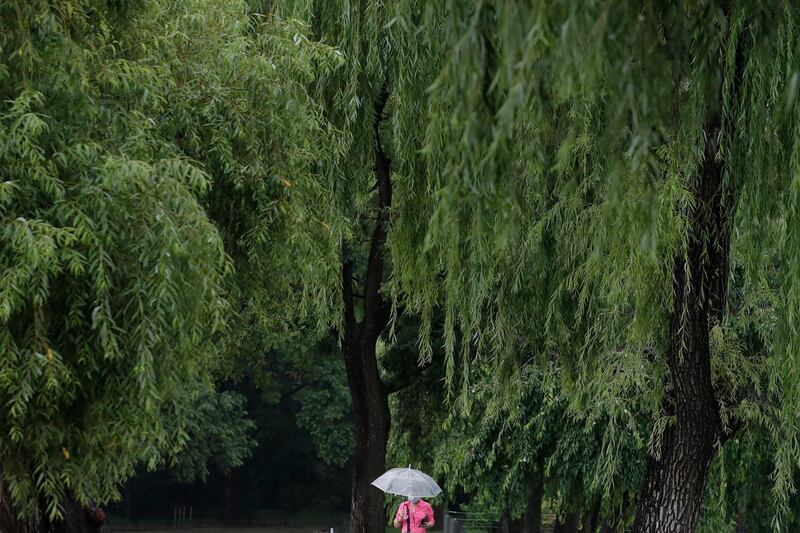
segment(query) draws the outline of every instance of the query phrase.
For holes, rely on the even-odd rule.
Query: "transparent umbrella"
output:
[[[420,497],[434,497],[441,493],[441,489],[435,481],[428,475],[418,470],[413,469],[409,468],[394,468],[388,471],[372,482],[372,484],[386,493],[404,496],[409,498]]]

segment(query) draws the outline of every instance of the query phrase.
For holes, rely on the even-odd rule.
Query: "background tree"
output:
[[[244,407],[245,397],[235,393],[208,390],[200,393],[195,399],[184,420],[187,444],[177,455],[172,469],[181,482],[205,481],[211,468],[223,471],[241,466],[251,454],[257,443],[251,436],[255,426]]]
[[[394,387],[390,376],[382,375],[378,353],[392,317],[398,315],[399,303],[389,298],[384,286],[392,275],[386,252],[392,229],[394,206],[393,115],[406,102],[396,88],[406,72],[398,71],[394,55],[408,43],[397,42],[388,27],[399,9],[411,9],[402,3],[390,8],[379,3],[327,1],[313,2],[280,2],[277,12],[309,21],[312,39],[337,47],[343,57],[344,67],[312,84],[326,120],[338,134],[328,148],[330,157],[320,158],[317,175],[294,181],[289,198],[289,217],[296,232],[291,240],[301,259],[296,270],[306,291],[304,300],[323,328],[333,328],[340,338],[352,401],[355,435],[351,530],[360,533],[382,531],[386,525],[382,494],[369,484],[385,471],[386,449],[391,425],[388,398]],[[422,66],[426,59],[424,52],[414,63]],[[424,94],[422,84],[414,89]]]

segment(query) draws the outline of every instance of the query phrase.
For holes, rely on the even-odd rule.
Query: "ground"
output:
[[[115,528],[114,531],[121,533],[126,531],[140,533],[163,533],[173,531],[183,533],[317,533],[313,528],[286,528],[264,527],[221,528],[213,527],[191,528],[174,528],[142,529],[127,529]]]

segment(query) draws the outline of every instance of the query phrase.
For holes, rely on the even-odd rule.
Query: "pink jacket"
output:
[[[426,529],[420,526],[424,518],[427,527],[434,525],[434,516],[431,506],[423,500],[419,500],[413,512],[411,510],[411,503],[407,501],[401,503],[395,516],[395,520],[402,522],[401,527],[402,533],[424,533]],[[408,510],[408,515],[410,519],[410,531],[408,530],[409,520],[400,520],[404,508]]]

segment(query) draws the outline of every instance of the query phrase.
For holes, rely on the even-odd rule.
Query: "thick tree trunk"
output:
[[[363,319],[359,322],[355,317],[353,264],[345,246],[342,259],[343,295],[345,312],[344,323],[343,350],[355,420],[355,463],[352,488],[351,533],[384,533],[387,523],[383,505],[383,494],[370,483],[384,472],[386,451],[390,427],[390,416],[387,393],[381,378],[376,357],[376,344],[389,321],[390,307],[380,294],[383,275],[384,251],[388,228],[388,221],[392,190],[390,175],[390,162],[381,145],[379,129],[388,95],[388,88],[385,84],[375,105],[374,132],[375,173],[378,195],[378,205],[363,285]]]
[[[530,496],[529,495],[523,521],[523,533],[541,533],[542,522],[541,509],[544,494],[543,479],[540,470],[533,479]]]
[[[354,533],[377,533],[385,531],[387,521],[383,507],[383,493],[370,484],[385,471],[385,460],[390,424],[390,419],[387,395],[383,392],[375,356],[375,345],[365,355],[360,349],[346,354],[348,377],[355,418],[355,464],[353,476],[351,519],[350,531]]]
[[[708,140],[695,193],[695,204],[686,257],[677,257],[674,269],[674,299],[670,319],[669,343],[667,353],[670,382],[666,395],[665,410],[675,418],[662,435],[660,458],[651,457],[648,463],[633,531],[640,533],[686,533],[695,531],[698,520],[710,463],[714,455],[720,427],[719,408],[712,383],[709,329],[722,319],[728,277],[729,223],[729,196],[723,190],[723,164],[717,157],[718,126],[708,127]]]

